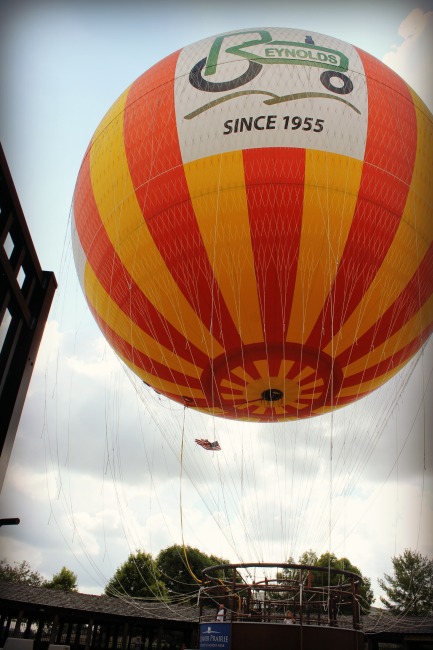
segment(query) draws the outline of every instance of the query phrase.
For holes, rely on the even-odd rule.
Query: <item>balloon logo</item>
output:
[[[222,417],[261,421],[289,420],[321,414],[365,396],[391,378],[421,347],[433,330],[433,119],[427,108],[405,82],[378,60],[350,44],[322,35],[292,29],[272,28],[234,32],[209,38],[175,52],[143,74],[115,102],[95,132],[80,168],[73,201],[73,238],[76,266],[87,302],[104,335],[123,361],[147,384],[180,404]]]

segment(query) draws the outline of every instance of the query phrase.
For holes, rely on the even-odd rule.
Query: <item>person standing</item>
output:
[[[284,620],[284,624],[293,625],[294,623],[294,616],[292,612],[293,611],[288,610],[286,613]]]
[[[216,621],[221,622],[223,622],[225,618],[225,608],[223,603],[220,603],[218,607],[218,613],[217,611]]]

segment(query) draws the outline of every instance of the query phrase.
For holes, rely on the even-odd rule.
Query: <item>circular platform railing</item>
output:
[[[350,571],[328,567],[287,563],[242,563],[211,566],[202,571],[203,580],[199,598],[200,620],[216,620],[216,611],[223,605],[225,621],[284,623],[288,610],[293,614],[293,623],[303,625],[323,625],[337,627],[351,627],[356,630],[361,629],[360,620],[359,589],[362,584],[362,577]]]

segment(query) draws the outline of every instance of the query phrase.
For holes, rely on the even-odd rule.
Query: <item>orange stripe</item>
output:
[[[413,175],[404,211],[393,241],[376,276],[360,302],[339,332],[324,350],[330,354],[333,346],[336,355],[340,355],[373,326],[385,313],[398,298],[417,269],[432,243],[433,235],[432,223],[433,219],[432,209],[433,203],[433,184],[425,171],[432,167],[433,127],[433,120],[418,106],[416,110],[417,124],[417,148]],[[403,347],[414,337],[414,331],[407,330],[407,338],[401,337],[399,346]],[[433,271],[427,271],[426,282],[430,278],[433,285]],[[370,351],[374,339],[370,339],[364,343]],[[415,286],[413,299],[418,302],[420,297]],[[413,94],[415,103],[417,97]]]
[[[263,334],[251,240],[242,151],[236,151],[206,158],[185,164],[184,168],[192,203],[201,235],[219,290],[234,323],[244,344],[263,341]]]
[[[396,233],[406,203],[416,155],[417,128],[414,106],[406,84],[389,69],[365,52],[359,51],[367,77],[368,99],[368,123],[366,147],[358,200],[351,228],[332,288],[307,342],[308,346],[317,347],[328,344],[359,304],[382,264]]]
[[[168,57],[158,77],[149,83],[147,73],[131,87],[126,103],[124,139],[129,168],[137,199],[150,235],[178,288],[202,322],[222,348],[239,348],[241,344],[239,334],[221,295],[204,245],[190,198],[190,192],[184,170],[178,137],[173,95],[174,89],[173,82],[177,57]],[[153,92],[153,84],[158,84],[157,92]]]
[[[405,359],[404,362],[397,366],[392,368],[386,372],[380,372],[377,377],[371,379],[366,376],[357,377],[355,385],[348,385],[350,386],[343,385],[343,387],[340,391],[337,397],[337,402],[342,398],[351,398],[350,401],[354,401],[363,395],[367,394],[380,387],[398,373],[407,363],[408,359]]]
[[[105,301],[105,293],[109,294],[111,299],[126,316],[149,336],[154,336],[154,329],[153,325],[155,321],[161,324],[158,334],[158,343],[169,351],[182,350],[182,357],[202,367],[208,364],[208,357],[191,345],[188,345],[186,339],[166,321],[165,322],[127,273],[101,225],[100,216],[93,195],[90,176],[90,159],[87,155],[83,161],[74,195],[74,216],[78,239],[88,262],[97,275],[100,286],[96,285],[87,288],[82,277],[84,292],[90,291],[90,301],[96,308]]]
[[[306,150],[306,161],[304,202],[301,240],[295,289],[286,341],[290,342],[305,343],[322,310],[324,301],[330,290],[342,256],[352,221],[358,193],[362,169],[362,162],[345,156],[318,151]]]
[[[87,263],[85,269],[85,283],[87,300],[103,323],[107,324],[114,333],[129,343],[133,349],[143,353],[151,360],[166,366],[168,370],[176,371],[195,378],[200,376],[202,369],[187,361],[163,346],[158,341],[143,330],[121,310],[117,304],[103,288],[90,265]]]
[[[423,322],[433,323],[433,295],[424,306],[423,310],[419,310],[405,325],[394,334],[389,336],[382,344],[373,349],[364,357],[360,358],[346,366],[343,372],[345,378],[363,371],[369,367],[376,366],[380,363],[391,357],[404,348],[418,336],[423,330]]]
[[[188,397],[192,399],[202,399],[204,395],[202,390],[197,388],[192,388],[186,384],[182,386],[177,383],[171,382],[163,379],[158,375],[147,372],[142,368],[136,365],[127,358],[118,353],[123,362],[139,377],[153,388],[158,391],[166,395],[179,398]],[[180,401],[185,402],[181,398]]]
[[[143,294],[169,323],[196,347],[207,355],[213,356],[222,352],[222,347],[210,334],[178,288],[164,262],[150,234],[140,208],[130,174],[123,137],[123,116],[126,99],[125,93],[103,120],[95,136],[95,145],[91,151],[90,173],[95,200],[106,232],[118,256],[131,279],[140,287]],[[157,337],[160,324],[156,319],[153,324]]]

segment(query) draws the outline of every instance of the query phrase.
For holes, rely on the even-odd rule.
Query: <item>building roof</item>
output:
[[[0,603],[18,604],[29,605],[35,608],[50,608],[68,610],[72,613],[90,613],[131,618],[139,618],[171,620],[190,622],[198,622],[198,608],[194,606],[176,605],[160,602],[153,602],[137,599],[84,594],[76,592],[35,587],[17,582],[0,582]]]
[[[128,598],[116,598],[103,595],[91,595],[75,592],[35,587],[17,582],[0,582],[0,604],[7,606],[29,605],[33,610],[61,610],[72,615],[97,614],[105,616],[134,619],[145,619],[171,621],[182,621],[186,623],[199,623],[199,609],[195,606],[179,605]],[[382,609],[372,608],[370,614],[361,618],[364,632],[369,635],[377,634],[414,635],[433,635],[433,616],[416,617],[406,616],[395,616]]]
[[[372,608],[370,613],[366,616],[362,616],[362,622],[365,633],[372,634],[393,633],[403,635],[415,634],[418,635],[433,635],[433,615],[419,616],[413,616],[403,615],[397,616],[392,614],[386,610],[377,608]]]

